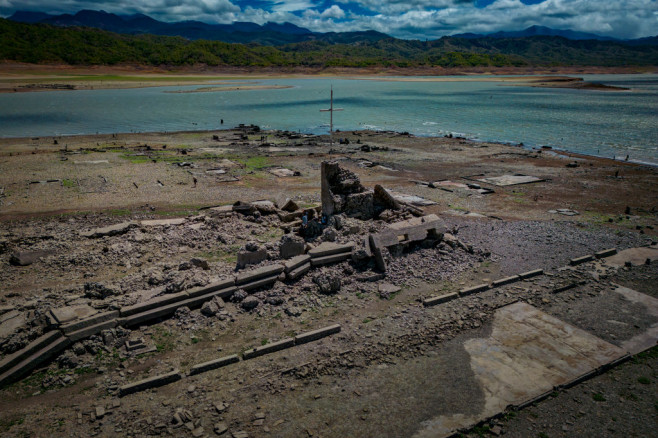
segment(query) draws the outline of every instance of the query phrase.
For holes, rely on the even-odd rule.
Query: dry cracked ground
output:
[[[238,253],[253,244],[267,253],[262,265],[280,261],[281,238],[289,227],[276,213],[214,215],[205,208],[242,201],[294,199],[302,209],[319,204],[319,162],[332,158],[354,171],[366,187],[376,184],[434,202],[421,208],[438,215],[461,244],[446,240],[413,246],[407,252],[389,256],[386,276],[377,271],[373,262],[349,261],[314,269],[300,279],[198,309],[179,308],[173,317],[132,330],[115,328],[77,343],[21,381],[0,389],[0,433],[4,436],[174,436],[389,437],[426,436],[433,420],[453,413],[477,418],[489,397],[464,345],[495,334],[497,310],[513,303],[524,303],[619,348],[656,325],[658,317],[649,307],[618,292],[623,287],[657,299],[658,260],[643,256],[618,264],[603,261],[569,267],[569,259],[611,248],[622,250],[647,246],[656,240],[656,170],[623,163],[457,139],[420,139],[401,134],[361,132],[336,134],[350,143],[290,133],[249,132],[249,128],[210,133],[148,134],[37,139],[5,139],[0,146],[0,352],[5,357],[44,333],[49,309],[81,305],[102,312],[205,284],[235,273]],[[460,431],[467,436],[654,436],[658,407],[657,349],[653,348],[568,388],[558,388],[547,397]],[[336,323],[342,325],[340,334],[184,379],[176,383],[119,398],[119,386],[176,369],[186,373],[193,365]],[[321,235],[306,242],[310,247],[327,240],[363,246],[363,237],[386,228],[387,222],[344,217]],[[423,299],[539,268],[546,274],[426,308]],[[517,186],[495,186],[477,181],[478,177],[517,173],[536,176],[543,181]],[[87,230],[128,221],[136,223],[121,234],[94,238],[84,237]],[[126,350],[126,341],[140,339],[155,351],[136,355]],[[40,251],[43,257],[16,267],[15,254]],[[143,220],[183,218],[166,225],[146,225]],[[324,278],[337,288],[321,289]],[[477,187],[493,189],[494,193],[482,194]]]

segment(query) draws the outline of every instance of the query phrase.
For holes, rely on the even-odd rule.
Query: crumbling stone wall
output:
[[[335,161],[324,161],[321,167],[321,188],[322,210],[324,214],[330,215],[344,213],[349,216],[356,217],[363,219],[369,219],[373,217],[374,213],[374,207],[373,192],[366,189],[361,183],[357,175],[351,171],[343,168]]]

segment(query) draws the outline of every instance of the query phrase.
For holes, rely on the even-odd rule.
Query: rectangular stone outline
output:
[[[295,345],[299,345],[315,341],[333,334],[341,332],[341,324],[335,324],[329,326],[312,331],[303,333],[295,336],[294,339]]]
[[[488,290],[490,288],[488,284],[479,284],[481,285],[471,286],[473,287],[464,288],[459,291],[459,296],[466,296],[484,291]]]
[[[459,297],[459,295],[457,292],[453,292],[439,296],[427,298],[428,299],[423,300],[423,306],[428,307],[444,303],[450,301]]]
[[[177,369],[167,374],[160,375],[145,379],[132,383],[124,385],[119,388],[119,397],[121,397],[148,389],[159,387],[181,380],[183,376],[182,376]]]
[[[570,265],[573,266],[588,262],[594,260],[594,256],[590,254],[591,255],[587,255],[580,257],[570,259]]]
[[[240,362],[238,355],[235,354],[228,356],[206,362],[195,365],[190,369],[190,375],[194,375],[198,374],[219,368],[235,363]]]
[[[244,352],[242,356],[244,360],[250,359],[278,351],[292,347],[296,344],[294,338],[286,338],[279,341],[261,346],[253,348]]]

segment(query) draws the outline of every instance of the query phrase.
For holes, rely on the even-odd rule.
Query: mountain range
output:
[[[234,43],[252,43],[275,46],[308,41],[324,41],[334,44],[348,44],[356,42],[374,42],[392,37],[381,32],[371,31],[331,33],[314,32],[287,22],[277,23],[269,22],[263,25],[249,22],[236,22],[229,24],[212,24],[196,21],[162,22],[143,14],[125,15],[118,15],[102,11],[82,10],[74,14],[51,15],[41,12],[17,11],[7,19],[15,22],[48,24],[63,27],[91,27],[117,33],[135,35],[146,34],[169,36],[178,36],[191,40],[201,39]],[[495,39],[520,38],[540,36],[552,36],[565,38],[571,40],[586,40],[613,41],[633,45],[658,45],[658,37],[645,38],[634,40],[620,40],[591,33],[555,29],[536,25],[520,31],[504,31],[488,34],[463,33],[450,36],[451,38],[472,39],[494,38]]]
[[[385,34],[374,31],[331,33],[317,33],[290,23],[277,23],[269,22],[263,25],[249,22],[236,22],[229,24],[210,24],[198,21],[162,22],[143,14],[125,15],[117,15],[103,11],[83,10],[73,14],[51,15],[40,12],[18,11],[8,18],[12,21],[35,24],[47,24],[63,27],[79,26],[96,28],[117,33],[134,35],[147,34],[167,36],[178,36],[192,40],[207,40],[234,43],[253,43],[274,46],[306,41],[319,40],[334,43],[349,43],[355,41],[374,41],[390,37]]]

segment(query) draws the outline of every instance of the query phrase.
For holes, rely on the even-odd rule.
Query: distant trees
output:
[[[446,37],[433,41],[400,40],[393,38],[374,39],[364,32],[364,39],[340,44],[316,40],[279,46],[247,45],[204,40],[191,41],[180,37],[145,35],[136,36],[117,34],[90,28],[64,28],[38,24],[26,24],[0,19],[0,59],[32,63],[64,63],[74,65],[111,65],[125,63],[180,66],[202,64],[211,66],[272,67],[306,66],[311,67],[388,67],[409,68],[425,66],[454,67],[471,67],[539,65],[596,65],[607,66],[630,65],[658,65],[658,46],[625,44],[607,41],[574,41],[559,37],[493,38],[465,39]]]

